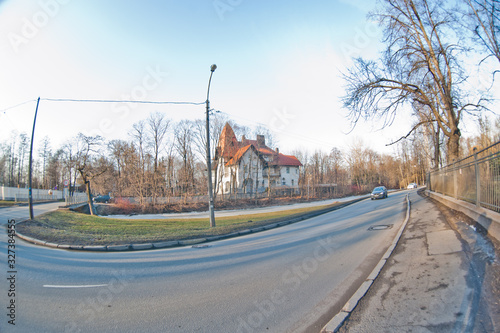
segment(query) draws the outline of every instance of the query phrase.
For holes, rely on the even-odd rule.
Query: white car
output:
[[[418,187],[419,186],[415,183],[410,183],[407,187],[407,189],[414,189]]]

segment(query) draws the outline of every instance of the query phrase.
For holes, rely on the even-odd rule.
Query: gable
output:
[[[245,155],[249,154],[253,154],[258,158],[260,159],[262,163],[266,163],[266,162],[259,153],[256,148],[252,145],[248,145],[244,147],[239,149],[236,153],[226,164],[227,165],[235,165],[239,163],[244,157]]]
[[[218,144],[220,156],[225,158],[229,158],[233,157],[240,148],[239,143],[235,135],[233,130],[227,122],[223,129],[219,138],[219,144]]]
[[[227,162],[226,165],[234,165],[238,164],[245,154],[250,150],[261,159],[263,163],[267,163],[273,166],[290,166],[299,167],[303,164],[294,156],[281,154],[278,149],[274,150],[266,146],[264,137],[257,135],[257,140],[252,140],[246,139],[243,135],[241,143],[238,141],[232,127],[227,123],[226,123],[220,135],[217,150],[219,156],[224,158]]]

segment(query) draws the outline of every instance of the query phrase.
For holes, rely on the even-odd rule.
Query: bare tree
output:
[[[469,9],[469,14],[472,19],[472,30],[477,41],[488,53],[486,57],[483,60],[493,56],[500,62],[500,45],[499,41],[500,29],[500,0],[464,0]]]
[[[193,124],[191,121],[183,120],[176,126],[174,131],[175,135],[175,148],[180,157],[182,161],[182,167],[180,173],[180,180],[182,191],[187,195],[193,187],[194,181],[194,155],[192,149],[193,135],[194,137],[193,128]]]
[[[210,119],[210,144],[211,150],[210,155],[212,158],[212,166],[213,170],[218,170],[222,173],[222,168],[218,168],[218,163],[220,162],[216,155],[216,150],[219,145],[219,139],[225,125],[228,120],[226,115],[219,113],[214,113]],[[206,141],[206,122],[203,120],[196,120],[193,125],[193,133],[194,147],[201,161],[205,161],[206,166],[206,150],[207,146]],[[220,173],[214,172],[213,177],[213,194],[215,198],[220,189],[222,176]]]
[[[170,120],[166,119],[164,114],[157,112],[150,114],[148,121],[149,139],[153,151],[154,165],[152,177],[152,188],[153,204],[156,204],[156,198],[165,193],[165,183],[163,175],[164,171],[164,167],[159,168],[159,155],[165,144],[165,138],[170,124]]]
[[[148,121],[148,127],[150,138],[151,145],[153,149],[154,163],[154,170],[156,174],[158,168],[159,154],[162,148],[165,143],[165,137],[170,124],[170,120],[166,119],[164,114],[157,112],[149,115]]]
[[[97,157],[100,151],[99,149],[103,142],[103,138],[99,136],[87,136],[81,133],[80,132],[77,136],[76,168],[85,184],[87,193],[89,209],[91,215],[95,215],[95,209],[93,205],[91,187],[91,181],[95,178],[103,174],[106,170],[108,166],[101,164],[102,160]]]
[[[132,125],[134,126],[130,135],[134,141],[133,142],[135,148],[138,154],[138,159],[136,167],[137,172],[135,173],[136,177],[134,182],[135,184],[135,191],[138,195],[140,199],[140,203],[144,205],[144,200],[147,194],[146,163],[146,157],[147,153],[145,150],[145,146],[147,138],[146,135],[146,129],[145,122],[142,120]]]
[[[39,150],[39,156],[41,157],[42,161],[42,186],[46,188],[47,188],[46,170],[49,159],[52,153],[49,136],[45,136],[42,140],[40,149]]]
[[[7,158],[7,153],[6,155],[7,149],[7,145],[1,144],[0,145],[0,154],[1,152],[0,159],[0,184],[3,185],[4,185],[6,180]]]
[[[76,183],[78,175],[78,172],[76,168],[76,153],[77,147],[76,149],[77,141],[75,140],[70,140],[64,144],[60,150],[56,153],[60,158],[61,162],[64,167],[68,177],[69,183],[69,193],[71,197],[76,189]]]
[[[275,148],[279,145],[279,141],[270,129],[262,125],[259,125],[255,128],[253,133],[256,138],[258,134],[259,135],[263,135],[265,137],[266,141],[266,146],[270,147],[271,148]]]
[[[344,77],[347,83],[346,95],[343,99],[344,106],[350,110],[350,118],[354,125],[360,118],[384,120],[382,127],[390,125],[399,110],[404,110],[404,106],[413,106],[416,113],[425,110],[431,116],[423,122],[419,122],[413,127],[415,128],[427,122],[435,122],[447,139],[448,156],[449,160],[456,159],[459,155],[459,144],[461,135],[459,124],[468,108],[480,108],[479,102],[475,104],[467,103],[460,89],[466,78],[458,58],[467,50],[460,46],[453,29],[454,18],[450,16],[450,12],[441,7],[442,2],[435,0],[384,0],[382,9],[372,15],[384,28],[384,43],[387,45],[380,64],[359,58],[355,60],[355,64]]]
[[[28,137],[26,133],[22,133],[19,135],[18,154],[18,169],[17,182],[18,186],[24,186],[25,176],[26,172],[25,171],[26,164],[25,166],[26,155],[28,154],[29,141]]]

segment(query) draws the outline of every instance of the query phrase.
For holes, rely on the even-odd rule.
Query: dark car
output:
[[[374,188],[372,192],[371,193],[371,198],[372,200],[380,198],[387,198],[388,194],[387,195],[387,190],[385,186],[381,186]]]
[[[93,201],[97,203],[107,203],[111,202],[111,198],[110,195],[100,195],[98,196],[93,198]]]

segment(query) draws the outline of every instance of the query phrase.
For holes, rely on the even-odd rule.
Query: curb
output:
[[[452,197],[448,196],[428,190],[425,190],[426,194],[431,198],[452,209],[463,213],[479,223],[488,232],[488,236],[500,241],[500,213],[466,202],[462,200],[458,200]]]
[[[406,217],[398,232],[391,245],[371,273],[354,294],[347,302],[339,313],[338,313],[325,325],[321,331],[321,333],[333,333],[337,332],[348,318],[359,302],[366,294],[374,281],[378,276],[397,245],[406,226],[409,220],[410,214],[411,203],[409,199],[409,193],[406,197],[407,206]]]
[[[339,205],[334,207],[322,209],[314,212],[308,213],[285,220],[278,220],[268,225],[260,226],[250,229],[246,229],[228,234],[210,236],[203,238],[166,241],[147,243],[113,245],[84,245],[58,244],[41,240],[16,232],[17,237],[33,244],[60,249],[84,251],[103,252],[132,251],[160,249],[183,246],[192,246],[202,243],[237,237],[268,230],[280,227],[298,222],[340,209],[368,198],[369,197],[363,197]],[[26,221],[21,221],[21,223]]]

